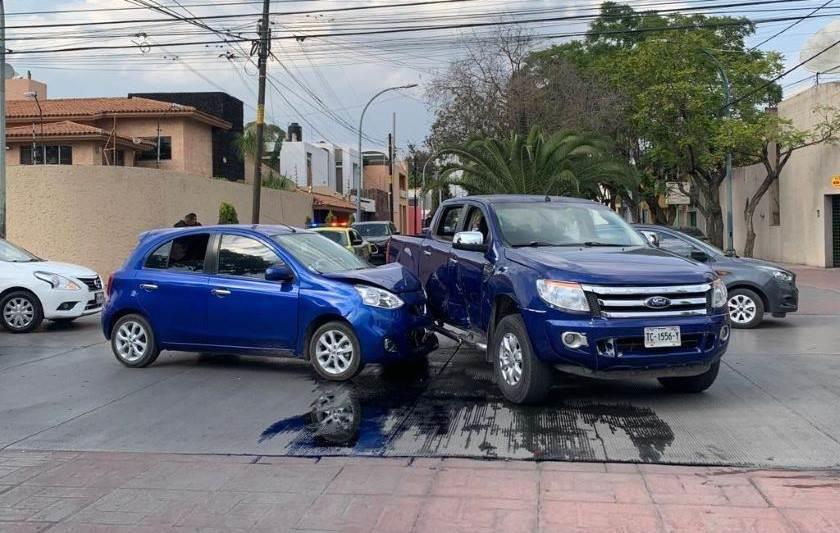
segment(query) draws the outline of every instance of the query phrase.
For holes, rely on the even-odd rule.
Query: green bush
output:
[[[219,210],[219,217],[218,224],[239,224],[238,217],[236,210],[234,206],[226,202],[221,202]]]
[[[325,219],[325,223],[330,224],[331,224],[337,220],[337,218],[331,210],[330,210],[326,216]]]

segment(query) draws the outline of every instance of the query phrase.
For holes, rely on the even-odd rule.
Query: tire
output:
[[[553,383],[554,372],[553,368],[536,357],[534,352],[523,320],[519,314],[505,316],[496,327],[492,348],[495,379],[505,398],[515,404],[533,404],[545,399]]]
[[[360,372],[362,368],[360,344],[352,328],[344,322],[333,321],[320,326],[311,336],[308,343],[308,357],[313,368],[319,376],[330,381],[346,381],[352,378]]]
[[[0,323],[7,330],[12,333],[28,333],[33,331],[39,327],[43,320],[43,308],[38,298],[31,292],[24,290],[18,290],[6,294],[0,301]]]
[[[672,392],[683,393],[699,393],[708,389],[715,381],[718,375],[720,362],[715,362],[710,369],[704,373],[696,376],[665,378],[659,378],[658,380],[665,389]]]
[[[763,321],[765,310],[762,298],[755,292],[749,289],[743,288],[738,288],[730,291],[727,307],[732,326],[738,329],[751,329],[756,327]]]
[[[129,314],[118,319],[111,330],[111,341],[112,351],[119,362],[128,367],[135,368],[142,368],[154,363],[160,353],[152,327],[145,318],[137,314]]]

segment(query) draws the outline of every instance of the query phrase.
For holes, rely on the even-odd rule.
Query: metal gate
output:
[[[840,195],[832,195],[832,239],[833,261],[833,267],[840,267]]]

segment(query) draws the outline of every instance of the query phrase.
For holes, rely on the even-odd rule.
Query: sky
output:
[[[387,87],[417,83],[418,87],[384,94],[366,111],[363,149],[384,149],[392,124],[392,113],[396,113],[397,145],[403,153],[408,142],[423,143],[434,116],[425,99],[424,86],[453,60],[465,55],[461,41],[495,32],[493,26],[373,35],[335,36],[341,33],[507,20],[535,20],[526,25],[533,33],[554,35],[585,31],[587,20],[544,21],[549,18],[595,14],[599,3],[586,0],[466,0],[397,7],[413,0],[372,1],[334,0],[272,0],[272,24],[274,40],[266,107],[267,120],[284,128],[293,121],[302,124],[305,139],[356,146],[359,115],[368,98]],[[255,118],[257,70],[249,56],[250,42],[222,44],[222,37],[184,22],[164,21],[168,16],[137,6],[138,0],[5,0],[8,49],[15,51],[43,50],[34,54],[12,54],[6,59],[18,72],[48,84],[49,97],[124,96],[130,92],[224,91],[244,101],[246,122]],[[245,40],[254,38],[260,2],[244,0],[156,0],[184,16],[201,17],[204,23]],[[806,19],[760,47],[782,52],[787,68],[799,63],[799,52],[808,37],[840,16],[840,0],[819,9],[819,18]],[[709,9],[755,18],[801,17],[826,4],[825,0],[788,0],[782,3]],[[638,9],[654,5],[661,9],[741,3],[745,0],[637,0],[629,3]],[[800,68],[781,80],[787,95],[814,84],[812,73]],[[762,23],[747,45],[756,45],[793,22]],[[127,49],[87,50],[58,54],[52,49],[76,47],[123,46]],[[376,9],[323,12],[324,8],[380,6]],[[79,26],[75,23],[122,21],[112,25]],[[568,37],[539,41],[541,47],[565,41]],[[65,24],[50,28],[32,28],[43,24]],[[178,46],[184,42],[200,42],[209,44]]]

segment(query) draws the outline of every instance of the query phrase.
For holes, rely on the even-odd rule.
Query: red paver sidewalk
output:
[[[797,277],[797,284],[823,289],[840,291],[840,268],[821,268],[802,265],[793,265],[789,264],[784,266],[795,273]]]
[[[225,531],[344,531],[445,532],[616,531],[628,532],[677,531],[840,531],[840,472],[749,471],[741,469],[619,464],[510,462],[443,459],[324,458],[320,459],[142,454],[1,451],[0,456],[0,531],[100,532]]]

